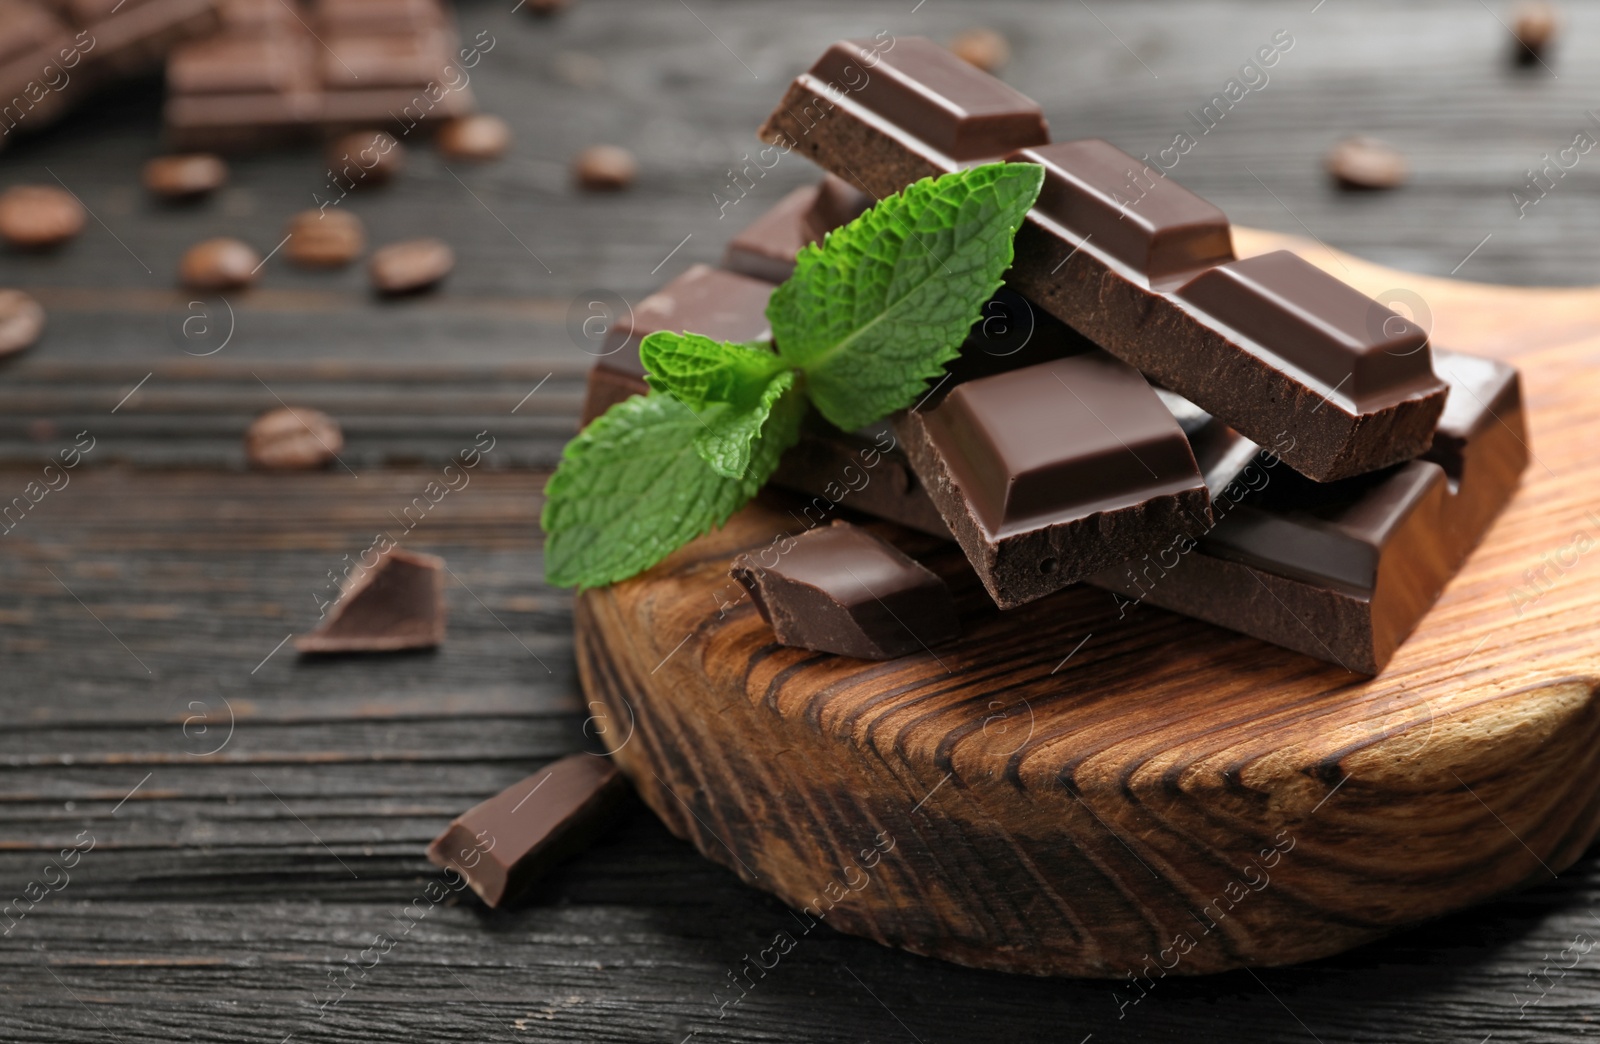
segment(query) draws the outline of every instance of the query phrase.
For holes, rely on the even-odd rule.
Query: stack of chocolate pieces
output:
[[[169,92],[164,118],[170,144],[177,148],[238,151],[348,130],[385,130],[398,137],[415,132],[427,133],[448,118],[467,114],[474,107],[467,74],[456,61],[457,39],[452,20],[437,0],[318,0],[307,7],[296,0],[227,0],[221,32],[177,49],[166,66]]]
[[[142,74],[158,67],[176,43],[214,32],[220,21],[215,0],[0,0],[0,144],[16,132],[25,132],[45,125],[98,88],[115,79]]]
[[[1368,674],[1377,674],[1432,604],[1513,493],[1528,457],[1518,374],[1506,364],[1431,347],[1421,328],[1287,251],[1237,260],[1223,212],[1103,140],[1052,143],[1038,104],[923,38],[899,38],[886,50],[878,42],[837,44],[795,81],[760,133],[771,144],[809,156],[830,173],[822,186],[794,193],[738,236],[719,270],[691,269],[613,333],[617,354],[593,372],[587,416],[644,387],[636,339],[653,329],[687,330],[741,341],[765,335],[766,283],[787,275],[795,249],[849,218],[863,201],[899,191],[917,179],[1000,160],[1044,165],[1046,185],[1017,238],[1014,264],[993,307],[1008,311],[1025,347],[995,344],[981,321],[944,379],[887,431],[840,433],[817,421],[775,477],[829,510],[840,505],[956,539],[997,606],[1013,608],[1083,580],[1113,591],[1123,614],[1147,601]],[[860,493],[836,488],[865,445],[881,455]]]

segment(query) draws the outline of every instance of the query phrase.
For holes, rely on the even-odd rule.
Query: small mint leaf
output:
[[[807,394],[823,416],[843,430],[854,430],[911,404],[950,359],[958,354],[964,338],[1012,262],[1014,235],[1043,185],[1044,168],[1032,163],[986,165],[915,183],[829,235],[822,246],[810,245],[800,252],[793,276],[773,293],[767,312],[782,361],[805,372]]]
[[[795,386],[796,371],[786,370],[771,379],[754,404],[743,408],[733,405],[701,415],[707,425],[695,438],[695,449],[717,474],[731,478],[741,476],[751,464],[752,447],[774,406],[784,394]]]
[[[749,465],[739,478],[719,476],[695,449],[696,438],[725,406],[713,406],[704,419],[672,396],[655,393],[628,398],[589,424],[564,450],[561,464],[547,484],[541,522],[546,534],[545,569],[547,582],[562,586],[595,587],[625,579],[654,565],[683,544],[721,524],[752,497],[771,475],[785,449],[797,442],[805,401],[797,392],[778,397],[750,452]]]
[[[670,394],[697,412],[717,402],[752,406],[760,399],[771,377],[786,366],[766,345],[758,343],[742,344],[719,341],[694,333],[655,332],[648,335],[641,344],[641,360],[651,387]]]

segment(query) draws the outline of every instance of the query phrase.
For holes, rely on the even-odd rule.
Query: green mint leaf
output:
[[[707,426],[695,437],[695,449],[717,474],[729,478],[740,477],[750,466],[753,446],[774,406],[795,385],[797,376],[794,370],[785,370],[769,380],[756,402],[747,408],[731,404],[720,410],[709,411],[702,417]]]
[[[728,519],[756,493],[771,474],[783,452],[797,441],[806,401],[793,391],[775,399],[751,451],[748,466],[739,477],[722,477],[699,455],[695,443],[708,424],[715,426],[728,406],[714,405],[700,416],[672,396],[656,393],[628,398],[597,418],[566,446],[560,466],[547,484],[541,523],[546,533],[545,566],[547,582],[563,586],[595,587],[625,579],[654,565],[677,548]]]
[[[767,312],[781,360],[804,371],[807,394],[825,418],[848,432],[910,405],[958,350],[1013,259],[1013,237],[1043,185],[1043,167],[1020,163],[986,165],[918,182],[879,203],[817,245],[801,250],[793,276],[773,293]]]
[[[695,411],[703,410],[712,403],[719,402],[752,406],[760,399],[770,379],[787,366],[764,343],[739,344],[717,341],[699,334],[656,332],[648,335],[641,344],[641,360],[651,387],[670,394]]]

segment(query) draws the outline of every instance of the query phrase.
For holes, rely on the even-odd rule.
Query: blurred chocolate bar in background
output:
[[[434,0],[322,0],[309,7],[296,7],[291,0],[227,0],[221,33],[177,49],[167,63],[168,97],[165,113],[168,143],[175,148],[240,151],[349,130],[385,130],[401,138],[416,129],[428,134],[446,119],[473,111],[468,74],[457,61],[458,41],[451,16]]]
[[[214,32],[220,23],[216,0],[55,0],[49,4],[23,0],[0,0],[0,145],[15,134],[41,128],[109,82],[156,70],[177,43]]]

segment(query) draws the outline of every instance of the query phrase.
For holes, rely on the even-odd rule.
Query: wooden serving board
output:
[[[1037,974],[1144,978],[1313,959],[1555,874],[1582,853],[1600,826],[1600,641],[1600,289],[1514,289],[1408,275],[1359,261],[1302,240],[1239,229],[1241,255],[1288,247],[1384,302],[1430,312],[1435,343],[1512,360],[1522,369],[1534,460],[1507,511],[1381,677],[1372,679],[1148,606],[1120,620],[1108,594],[1082,586],[1002,615],[990,605],[947,545],[883,525],[880,531],[957,582],[965,633],[956,645],[882,664],[779,647],[747,599],[721,613],[741,592],[726,575],[731,556],[801,527],[774,494],[637,579],[580,596],[577,658],[597,727],[640,793],[671,829],[750,882],[837,929],[963,964]]]

